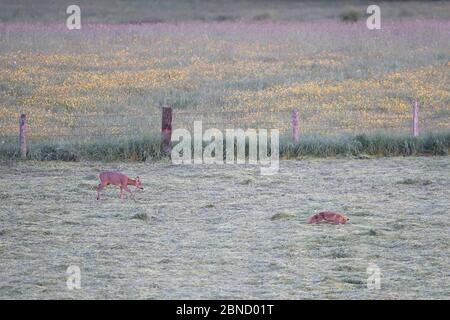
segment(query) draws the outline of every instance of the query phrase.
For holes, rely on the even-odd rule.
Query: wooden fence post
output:
[[[170,155],[171,153],[171,145],[172,123],[172,108],[168,107],[163,107],[162,110],[162,119],[161,136],[161,140],[162,150],[165,155]]]
[[[413,136],[415,137],[419,136],[419,103],[416,99],[414,102],[413,109],[413,119],[412,123],[413,129],[412,127]]]
[[[26,158],[27,152],[27,118],[26,114],[21,114],[19,121],[19,131],[20,129],[19,136],[19,145],[21,158]]]
[[[298,109],[294,109],[292,112],[292,138],[294,143],[298,143],[299,141],[299,113]]]

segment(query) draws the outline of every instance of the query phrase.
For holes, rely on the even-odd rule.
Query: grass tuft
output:
[[[272,221],[277,220],[283,220],[295,218],[295,216],[291,214],[282,212],[283,213],[278,213],[274,215],[270,218]]]
[[[432,184],[432,181],[427,179],[413,178],[407,178],[398,182],[398,184],[413,185],[422,185],[424,186]]]
[[[341,14],[340,17],[341,21],[346,22],[357,22],[361,17],[361,13],[355,10],[351,10]]]
[[[147,213],[138,213],[136,214],[131,218],[134,219],[146,221],[150,218],[148,217]]]

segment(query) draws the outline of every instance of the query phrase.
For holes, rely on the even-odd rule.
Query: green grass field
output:
[[[0,299],[11,299],[105,299],[131,298],[142,299],[303,299],[448,299],[449,257],[448,224],[450,169],[449,157],[409,157],[366,160],[326,159],[281,162],[279,175],[259,176],[257,168],[250,166],[176,166],[167,162],[151,163],[99,163],[24,162],[0,167],[1,178],[14,183],[0,184]],[[102,170],[118,170],[133,176],[139,175],[146,189],[135,194],[136,202],[127,199],[121,204],[118,189],[110,187],[105,190],[101,201],[96,202],[97,173]],[[334,210],[346,214],[351,220],[345,225],[309,225],[305,222],[313,214],[323,210]],[[71,264],[81,268],[81,290],[68,291],[66,285],[66,270]],[[366,269],[372,262],[381,269],[381,290],[369,290],[366,286],[368,276]]]

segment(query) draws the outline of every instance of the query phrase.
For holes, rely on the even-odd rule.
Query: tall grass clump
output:
[[[341,14],[340,17],[341,21],[346,22],[357,22],[361,17],[361,13],[355,10],[351,10]]]
[[[156,160],[161,159],[162,155],[160,149],[160,141],[159,137],[151,136],[144,136],[140,137],[111,139],[113,138],[103,138],[87,141],[53,140],[45,140],[36,142],[30,141],[29,148],[26,159],[44,161],[80,161],[84,160],[105,161],[137,161]],[[0,159],[17,159],[21,156],[17,143],[7,142],[0,145]]]
[[[299,143],[294,144],[290,137],[284,136],[280,138],[280,159],[293,159],[306,156],[315,157],[356,156],[360,155],[391,156],[448,155],[450,147],[450,130],[434,133],[428,133],[416,138],[409,135],[395,134],[381,132],[352,135],[332,136],[308,135],[301,135]],[[161,152],[160,137],[156,135],[130,138],[122,138],[116,139],[106,138],[90,141],[62,141],[52,140],[30,143],[27,159],[45,161],[55,160],[62,161],[80,161],[84,160],[105,161],[144,161],[159,160],[165,157]],[[20,155],[17,143],[8,142],[0,144],[0,159],[19,159]],[[249,150],[247,139],[246,144],[246,158]],[[224,139],[224,157],[225,153],[226,142]]]
[[[121,160],[122,161],[136,161],[157,160],[162,157],[160,143],[160,138],[155,136],[144,136],[142,137],[116,139],[118,140],[110,139],[103,139],[79,145],[82,157],[92,160],[113,161]]]
[[[19,145],[18,147],[18,142],[6,141],[2,141],[0,144],[0,159],[13,159],[17,158],[20,154]]]
[[[295,158],[305,156],[321,157],[338,156],[357,156],[363,154],[378,156],[400,156],[423,155],[448,155],[450,144],[450,131],[444,132],[426,134],[416,138],[408,135],[385,133],[379,132],[368,134],[346,135],[331,137],[312,135],[305,135],[300,138],[300,142],[296,144],[292,143],[289,137],[284,137],[280,142],[280,156],[285,159]]]

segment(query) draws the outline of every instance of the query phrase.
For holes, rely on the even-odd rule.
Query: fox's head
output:
[[[339,222],[343,224],[345,224],[349,219],[349,218],[343,215],[339,217]]]
[[[319,215],[315,214],[317,215],[314,215],[308,219],[308,223],[310,224],[314,224],[320,222],[322,220]]]
[[[135,180],[135,181],[134,185],[138,188],[142,190],[144,189],[144,188],[141,182],[139,177],[137,176]]]

